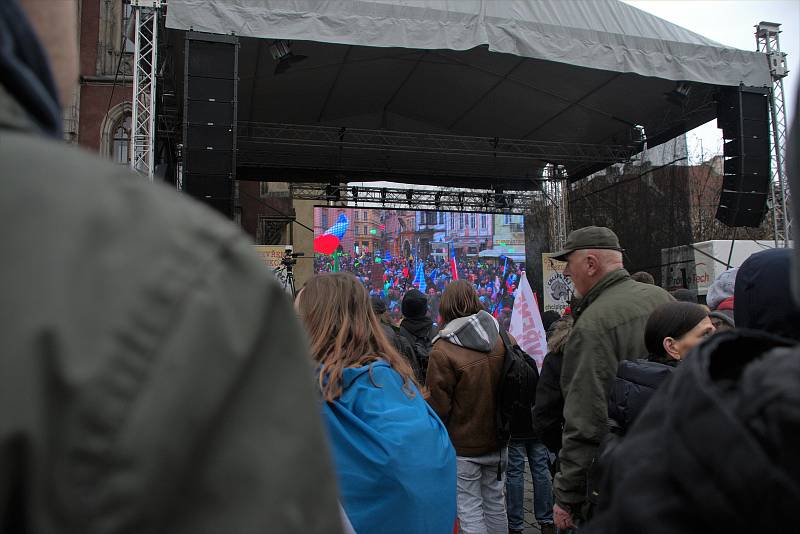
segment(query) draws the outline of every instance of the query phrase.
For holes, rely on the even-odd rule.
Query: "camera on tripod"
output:
[[[280,263],[289,269],[298,262],[296,258],[304,256],[304,253],[300,252],[297,253],[293,252],[293,248],[286,246],[284,253]]]

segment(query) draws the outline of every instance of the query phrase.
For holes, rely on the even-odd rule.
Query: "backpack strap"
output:
[[[500,327],[499,332],[499,334],[504,344],[505,349],[506,353],[509,353],[512,349],[512,345],[507,333],[502,327]]]

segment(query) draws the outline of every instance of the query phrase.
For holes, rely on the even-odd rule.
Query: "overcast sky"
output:
[[[622,0],[627,3],[725,45],[747,50],[756,50],[754,26],[762,21],[781,23],[780,49],[787,54],[789,74],[784,80],[788,114],[794,111],[794,100],[800,78],[800,0]],[[721,152],[722,145],[720,132],[713,121],[692,131],[687,137],[692,160],[699,160],[701,143],[706,157]]]

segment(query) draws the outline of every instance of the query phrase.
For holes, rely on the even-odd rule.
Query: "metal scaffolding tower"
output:
[[[780,24],[762,21],[756,27],[756,34],[757,51],[765,53],[769,62],[772,79],[772,85],[770,93],[770,118],[772,133],[772,142],[770,198],[774,233],[776,246],[788,247],[791,239],[792,225],[790,203],[791,197],[785,175],[786,118],[783,79],[788,73],[786,66],[786,54],[781,52],[779,42]]]
[[[159,15],[165,3],[163,0],[131,0],[135,18],[135,37],[132,115],[132,131],[133,151],[131,161],[131,168],[153,180],[154,176],[155,155],[156,93],[158,32]]]
[[[569,186],[568,177],[565,168],[548,165],[545,169],[545,179],[542,190],[546,199],[546,203],[549,208],[549,229],[551,249],[556,251],[564,248],[568,232],[567,214],[569,206],[568,198]]]

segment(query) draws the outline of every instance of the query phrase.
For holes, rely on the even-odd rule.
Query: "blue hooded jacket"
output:
[[[403,389],[403,378],[384,361],[377,361],[369,366],[343,369],[343,394],[333,403],[324,402],[322,411],[332,448],[343,508],[357,533],[452,533],[456,515],[456,458],[446,428],[413,385],[413,398]]]

